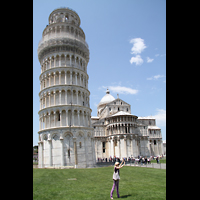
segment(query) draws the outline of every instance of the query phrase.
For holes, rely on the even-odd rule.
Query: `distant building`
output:
[[[120,157],[118,158],[138,157],[138,155],[145,156],[155,156],[163,154],[161,129],[156,126],[156,122],[155,118],[151,117],[138,117],[135,115],[131,114],[131,105],[119,98],[116,99],[111,95],[109,90],[107,88],[106,94],[101,100],[97,108],[97,116],[92,118],[92,126],[94,127],[95,151],[96,159],[99,158]]]

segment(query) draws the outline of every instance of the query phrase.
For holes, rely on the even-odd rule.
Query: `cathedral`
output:
[[[119,159],[132,157],[136,158],[138,155],[145,156],[156,156],[162,154],[162,142],[161,129],[156,126],[156,120],[152,117],[139,117],[135,115],[131,114],[131,105],[119,98],[116,99],[111,95],[109,90],[107,88],[106,94],[101,100],[98,105],[97,110],[97,116],[91,118],[92,124],[94,128],[95,154],[96,159],[101,158],[118,157]]]
[[[162,154],[162,141],[161,130],[156,125],[156,121],[152,118],[138,117],[131,114],[131,105],[119,98],[115,99],[108,89],[98,105],[97,117],[91,117],[90,98],[90,92],[88,88],[88,82],[89,76],[87,73],[87,67],[89,60],[89,47],[85,39],[85,34],[80,25],[81,22],[79,16],[74,10],[67,8],[58,8],[51,12],[48,19],[49,23],[43,30],[42,37],[38,45],[38,58],[41,67],[39,100],[40,100],[38,140],[38,168],[51,167],[68,167],[81,168],[94,167],[98,158],[121,157],[136,157],[140,155],[146,156]]]

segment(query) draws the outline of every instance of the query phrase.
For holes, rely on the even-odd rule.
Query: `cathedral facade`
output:
[[[161,129],[156,126],[156,120],[152,117],[139,117],[135,115],[131,114],[131,105],[119,98],[116,99],[111,95],[109,90],[107,88],[106,94],[101,100],[97,108],[97,116],[92,118],[92,125],[94,128],[95,154],[96,159],[101,158],[117,157],[121,159],[124,158],[138,157],[138,155],[143,156],[156,156],[162,154],[162,140]]]

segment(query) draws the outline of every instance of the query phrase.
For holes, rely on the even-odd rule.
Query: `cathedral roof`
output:
[[[134,116],[136,115],[133,115],[127,112],[121,111],[118,112],[111,116],[120,116],[125,115]]]
[[[148,129],[161,129],[159,127],[155,126],[148,126]]]
[[[98,106],[104,104],[106,104],[116,99],[111,95],[109,90],[107,88],[106,94],[101,100],[99,104],[98,105]]]

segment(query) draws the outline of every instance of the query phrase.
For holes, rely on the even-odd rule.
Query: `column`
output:
[[[71,120],[71,126],[74,126],[74,112],[75,111],[71,110],[72,117]]]
[[[54,110],[54,127],[56,127],[56,120],[55,122],[56,118],[56,112]]]
[[[39,158],[38,156],[39,160],[39,164],[38,162],[39,166],[37,167],[42,168],[43,166],[43,142],[41,141],[38,142],[39,146],[39,156],[38,154]]]
[[[109,156],[113,157],[113,140],[111,136],[110,138],[110,152]]]
[[[44,94],[45,104],[45,109],[46,107],[46,91]]]
[[[59,56],[59,68],[61,65],[61,56]]]
[[[62,111],[60,111],[60,126],[62,126]]]
[[[51,105],[51,101],[50,103],[51,98],[51,94],[52,93],[48,92],[49,98],[49,108]]]
[[[67,84],[67,78],[66,80],[67,76],[67,72],[65,70],[65,84]]]
[[[77,156],[77,149],[76,142],[76,138],[73,137],[74,147],[74,152],[75,160],[74,158],[75,162],[75,168],[77,168],[78,161]]]
[[[72,56],[70,54],[70,67],[71,65],[71,58]]]
[[[120,159],[121,157],[121,150],[120,139],[118,135],[117,139],[118,147],[119,147],[118,151],[118,155]]]
[[[59,84],[61,84],[61,71],[59,71]]]
[[[128,152],[127,151],[127,139],[125,134],[124,137],[124,153],[125,157],[129,157],[127,155]]]
[[[84,141],[85,151],[85,155],[86,165],[86,169],[88,166],[88,144],[87,137],[84,137]]]
[[[112,137],[113,145],[113,158],[115,155],[115,141],[114,143],[115,139],[113,135]]]
[[[56,67],[56,57],[54,55],[54,67]]]
[[[39,116],[39,130],[43,129],[41,128],[42,126],[41,127],[42,123],[41,120],[41,116]]]
[[[77,111],[78,119],[78,124],[76,125],[80,126],[80,122],[79,115],[79,111]]]
[[[49,145],[49,166],[52,166],[52,140],[50,139],[48,139]]]
[[[54,97],[54,107],[56,104],[55,97],[56,93],[54,89],[53,93]]]
[[[137,157],[136,147],[135,140],[134,136],[132,136],[131,144],[131,148],[133,157]]]
[[[157,155],[159,155],[159,151],[158,144],[158,140],[156,140],[157,146]]]
[[[49,86],[51,86],[51,74],[49,72],[48,76],[49,74]]]
[[[83,126],[85,126],[84,114],[84,110],[83,113]]]
[[[53,73],[54,77],[54,86],[55,84],[55,79],[56,73],[55,72]]]
[[[66,56],[68,55],[65,55],[65,68],[66,66]]]
[[[76,103],[78,106],[78,91],[76,91],[77,99],[77,103]]]
[[[67,106],[67,91],[66,89],[65,96],[65,103]]]
[[[133,156],[133,135],[130,136],[131,148],[131,156]]]
[[[45,128],[47,128],[46,119],[46,114],[44,114],[45,124]]]
[[[61,166],[64,166],[64,157],[63,144],[63,137],[61,135],[60,139],[61,145]]]
[[[77,72],[75,72],[75,85],[77,85]]]
[[[74,65],[76,68],[76,57],[74,57],[75,65]]]
[[[59,90],[59,105],[61,105],[61,90]]]
[[[50,58],[50,70],[51,68],[51,56]]]
[[[68,110],[66,110],[66,126],[68,126]]]
[[[70,84],[72,84],[72,70],[70,73]]]
[[[73,101],[73,90],[71,90],[71,103],[74,104]]]
[[[51,127],[50,124],[51,126],[50,121],[50,111],[48,115],[49,121],[49,129]]]

